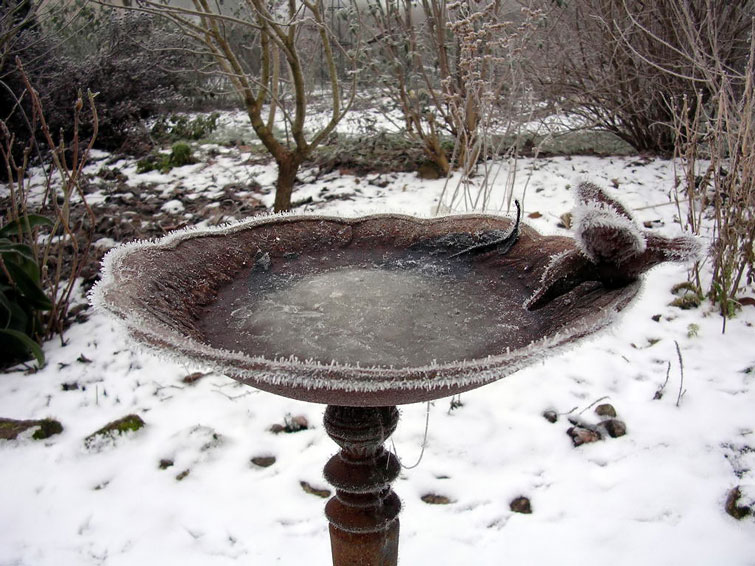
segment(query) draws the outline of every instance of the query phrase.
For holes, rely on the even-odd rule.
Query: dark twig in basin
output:
[[[463,250],[450,255],[449,259],[464,255],[475,255],[489,252],[495,250],[501,255],[505,255],[515,244],[519,237],[520,230],[521,210],[519,201],[517,199],[515,203],[517,210],[516,222],[508,234],[500,238],[495,239],[489,242],[471,246]]]

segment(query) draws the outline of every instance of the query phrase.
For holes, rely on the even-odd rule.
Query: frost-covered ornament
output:
[[[689,235],[667,238],[642,229],[622,204],[608,196],[604,190],[591,182],[581,182],[576,189],[577,206],[573,215],[576,248],[555,255],[543,274],[540,285],[524,306],[530,310],[537,309],[581,284],[590,281],[600,282],[607,288],[619,288],[637,280],[642,273],[665,261],[693,261],[702,255],[702,247],[698,239]]]

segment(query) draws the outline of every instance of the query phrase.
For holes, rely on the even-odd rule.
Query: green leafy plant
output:
[[[166,142],[184,140],[192,140],[194,141],[206,138],[217,129],[219,116],[218,112],[214,112],[208,115],[199,115],[192,118],[186,115],[180,114],[172,114],[168,116],[160,116],[151,129],[151,134],[157,141]]]
[[[15,242],[10,238],[32,227],[53,224],[48,218],[36,215],[28,215],[9,223],[0,230],[0,344],[2,348],[0,362],[5,363],[11,362],[32,354],[41,367],[44,363],[44,355],[37,341],[41,331],[42,324],[39,316],[39,312],[52,310],[53,306],[42,287],[40,269],[31,247],[25,244]]]
[[[190,164],[195,162],[191,148],[188,144],[180,142],[172,145],[171,153],[169,157],[171,165],[175,167],[179,167],[185,165]]]
[[[183,142],[178,142],[173,145],[170,153],[153,153],[142,159],[137,162],[137,173],[144,173],[156,170],[162,173],[167,173],[174,167],[178,167],[189,164],[196,163],[190,146]]]

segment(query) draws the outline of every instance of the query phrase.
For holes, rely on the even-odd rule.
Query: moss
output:
[[[57,420],[48,418],[41,421],[39,421],[39,426],[38,430],[34,432],[32,438],[36,440],[41,440],[46,439],[54,435],[62,433],[63,427],[61,423]]]
[[[682,291],[689,292],[699,295],[699,290],[692,282],[686,281],[674,285],[671,289],[671,292],[676,295]]]
[[[169,172],[174,167],[178,167],[196,162],[189,144],[182,142],[178,142],[173,145],[169,154],[161,153],[153,153],[138,161],[136,172],[139,174],[155,170],[165,173]]]
[[[136,170],[137,174],[149,172],[155,170],[163,172],[166,172],[170,170],[170,164],[169,166],[170,157],[169,155],[161,154],[155,154],[153,153],[143,158],[138,161]]]
[[[39,428],[33,433],[32,438],[36,440],[40,440],[48,438],[63,431],[63,427],[59,421],[53,419],[33,420],[17,420],[0,418],[0,439],[11,440],[15,439],[20,434],[33,428]]]
[[[684,310],[688,310],[699,307],[702,303],[703,298],[698,287],[691,282],[685,281],[674,285],[671,289],[671,293],[678,296],[670,303],[670,305]]]
[[[701,301],[700,297],[696,294],[690,293],[686,293],[686,294],[673,300],[669,305],[684,310],[688,310],[700,307]]]
[[[108,437],[113,438],[128,432],[137,431],[144,427],[145,423],[138,415],[130,414],[120,419],[113,421],[85,438],[85,446],[90,447],[96,443],[98,439],[103,439]]]

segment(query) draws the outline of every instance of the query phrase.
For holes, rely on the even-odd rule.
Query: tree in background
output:
[[[755,2],[748,0],[716,1],[712,0],[662,0],[651,2],[640,0],[583,0],[576,2],[539,0],[534,4],[547,10],[547,23],[540,28],[539,39],[529,57],[535,87],[543,98],[571,114],[583,118],[586,125],[597,126],[615,134],[637,150],[670,155],[674,150],[673,106],[686,97],[691,102],[701,90],[701,101],[704,105],[715,96],[701,74],[701,69],[685,55],[697,43],[701,56],[714,57],[725,67],[742,71],[746,63],[751,19],[755,11]],[[679,20],[679,9],[683,7],[690,19],[689,24]]]
[[[340,48],[327,23],[324,0],[244,0],[236,8],[205,0],[193,0],[190,8],[148,0],[143,0],[129,9],[164,18],[173,24],[184,36],[194,41],[193,53],[211,58],[215,68],[221,72],[243,104],[257,137],[276,162],[278,170],[274,207],[276,211],[288,210],[298,170],[315,148],[328,138],[352,104],[356,91],[356,69],[353,56],[346,54],[352,63],[348,87],[344,88],[339,79],[335,53]],[[314,57],[323,59],[328,81],[331,111],[329,120],[311,132],[307,132],[308,86],[306,80],[307,65]],[[237,41],[241,35],[246,41]],[[114,8],[119,6],[104,3]]]

